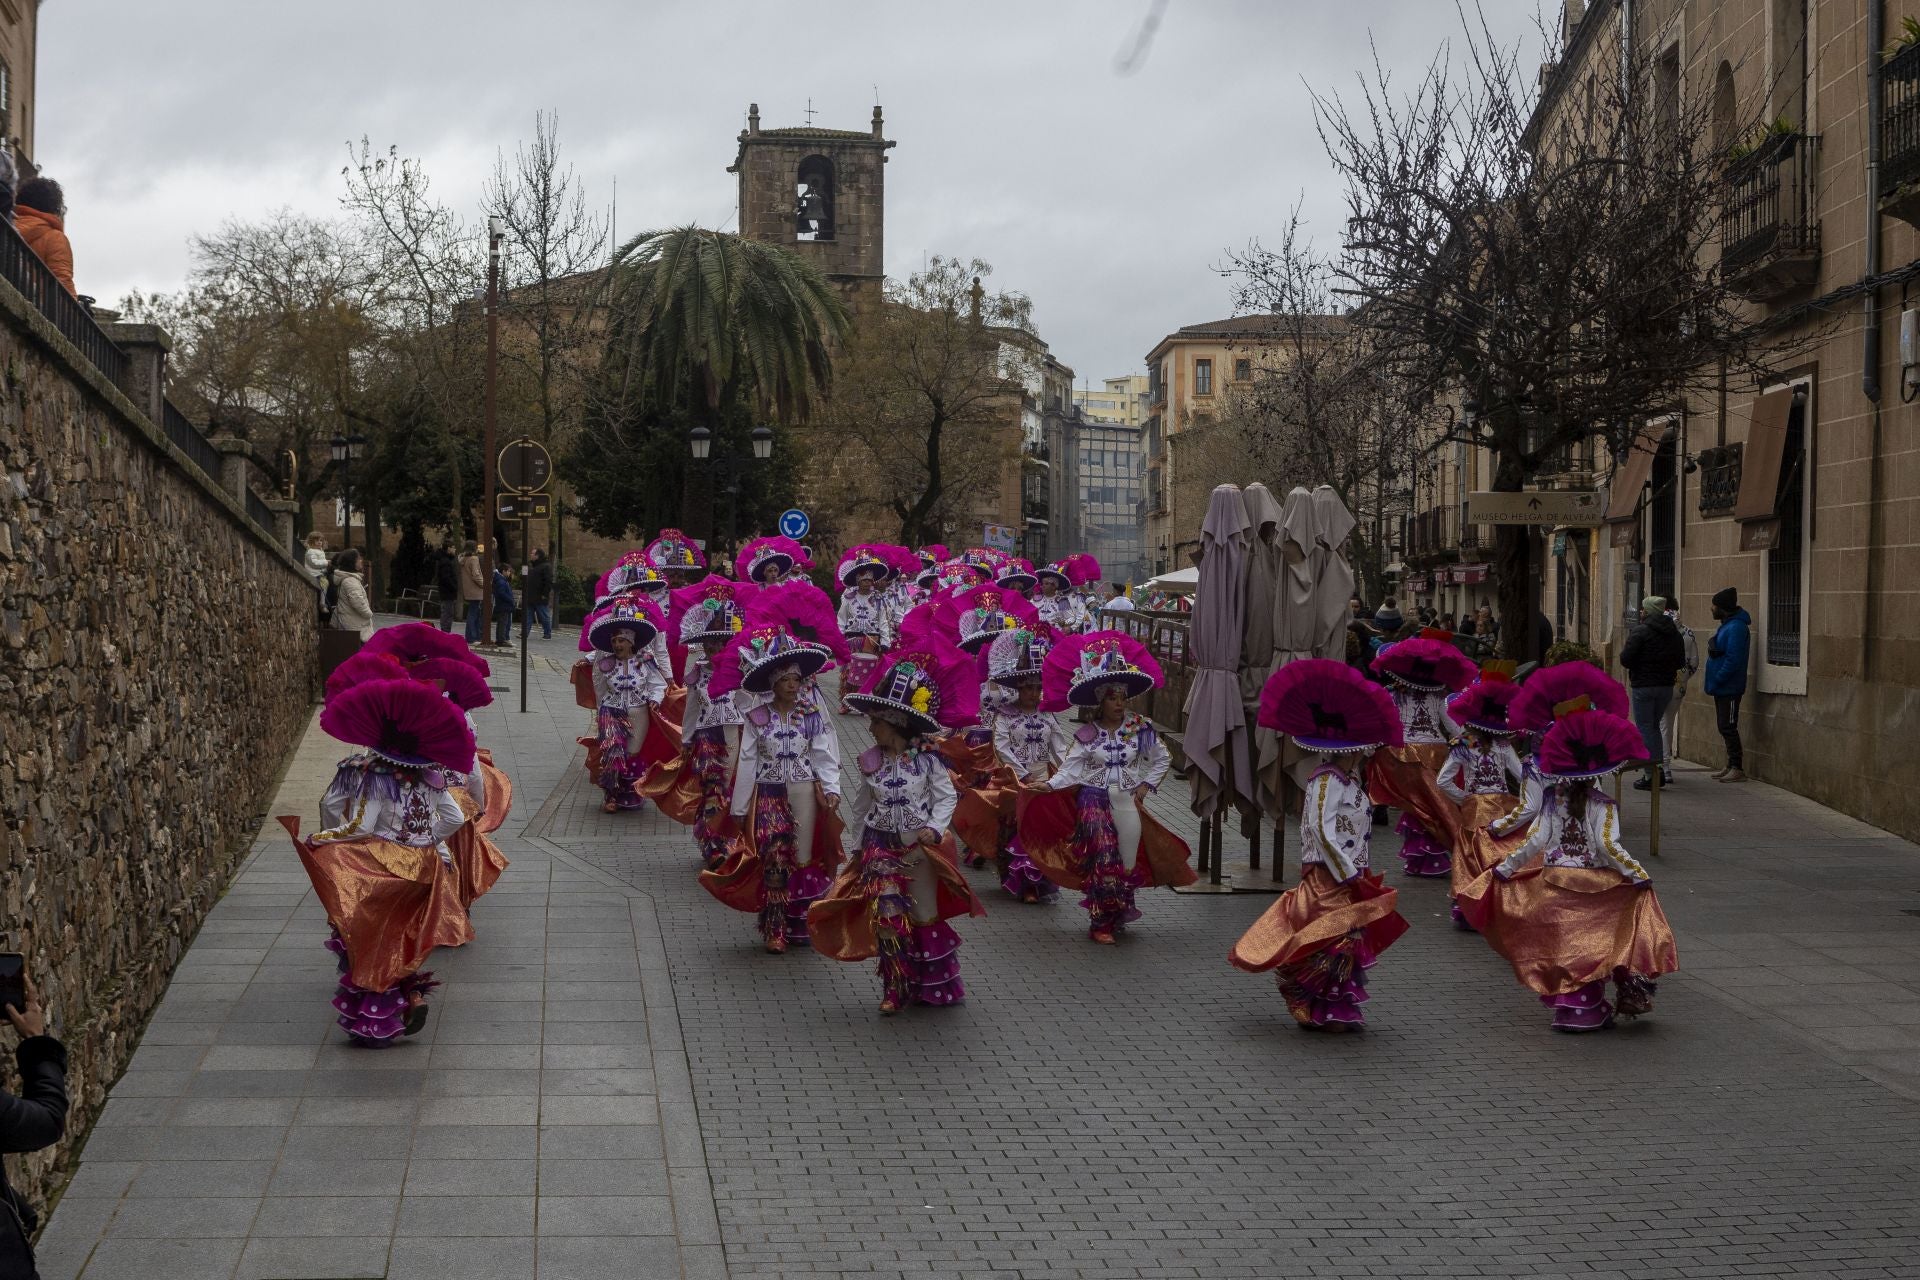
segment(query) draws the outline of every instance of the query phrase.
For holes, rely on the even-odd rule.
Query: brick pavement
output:
[[[424,1066],[369,1067],[324,1032],[324,971],[309,899],[282,841],[255,861],[196,945],[48,1233],[65,1269],[91,1253],[87,1276],[236,1274],[146,1269],[154,1257],[269,1261],[302,1223],[338,1221],[344,1195],[327,1160],[391,1138],[392,1129],[352,1121],[411,1121],[400,1167],[365,1174],[353,1195],[390,1206],[409,1194],[378,1233],[390,1274],[1054,1277],[1913,1275],[1920,1220],[1911,1136],[1920,1122],[1920,861],[1914,847],[1758,784],[1721,788],[1690,770],[1668,797],[1666,856],[1653,868],[1679,939],[1684,972],[1665,982],[1653,1019],[1600,1037],[1564,1038],[1478,939],[1447,928],[1442,888],[1400,882],[1413,931],[1376,968],[1366,1036],[1319,1038],[1294,1031],[1271,981],[1229,969],[1226,947],[1270,899],[1146,894],[1142,919],[1121,946],[1096,950],[1069,899],[1052,908],[1019,907],[974,873],[991,915],[960,923],[970,1003],[882,1021],[872,968],[804,953],[768,957],[746,917],[721,907],[694,880],[692,842],[656,814],[601,815],[572,741],[587,714],[574,707],[559,664],[536,673],[536,716],[488,711],[483,736],[506,735],[518,789],[509,877],[479,909],[480,941],[435,966],[450,979]],[[303,1023],[300,1064],[233,1058]],[[210,1137],[192,1103],[225,1089],[217,1111],[258,1121]],[[619,1086],[582,1081],[599,1099],[568,1103],[566,1071],[633,1072]],[[197,1192],[190,1215],[142,1206],[169,1178]],[[594,1235],[615,1215],[629,1236],[625,1271],[594,1270],[621,1251]],[[579,1034],[598,1036],[594,1067],[559,1067]],[[1629,841],[1638,851],[1644,798],[1630,800]],[[572,1022],[580,998],[594,999],[598,1021]],[[302,1252],[307,1271],[236,1271],[333,1277]],[[618,977],[628,994],[570,983]],[[1179,787],[1155,807],[1178,824]],[[864,740],[841,720],[849,757]],[[227,1019],[200,1030],[200,1006]]]

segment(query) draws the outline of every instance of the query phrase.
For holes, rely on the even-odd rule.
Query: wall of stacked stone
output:
[[[69,1138],[51,1151],[8,1158],[14,1183],[43,1205],[127,1061],[188,944],[250,842],[281,766],[308,721],[317,676],[314,590],[281,549],[8,286],[0,283],[0,896],[0,949],[22,951],[70,1054]]]

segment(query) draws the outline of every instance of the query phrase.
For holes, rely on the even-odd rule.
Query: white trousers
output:
[[[807,866],[813,862],[813,841],[818,806],[813,782],[788,784],[787,796],[795,827],[795,866]]]
[[[1118,849],[1122,862],[1130,870],[1137,869],[1142,856],[1142,828],[1140,812],[1131,793],[1120,787],[1108,787],[1107,791],[1116,833]]]
[[[1675,739],[1677,719],[1685,693],[1685,686],[1677,686],[1674,693],[1661,717],[1660,727],[1663,746],[1663,764],[1670,765],[1675,756]]]

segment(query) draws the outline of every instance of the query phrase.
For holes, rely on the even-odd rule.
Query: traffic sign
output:
[[[1469,523],[1550,526],[1598,526],[1606,509],[1601,492],[1586,490],[1543,490],[1539,491],[1501,492],[1478,491],[1469,494],[1467,519]]]
[[[500,521],[549,519],[552,514],[552,496],[544,493],[510,493],[502,492],[496,494],[496,516]]]
[[[784,511],[779,519],[778,525],[781,535],[796,541],[806,536],[810,529],[810,520],[805,510],[794,508]]]
[[[524,493],[543,491],[547,488],[551,475],[551,458],[544,446],[530,439],[522,438],[509,442],[501,451],[498,461],[498,474],[504,487]]]

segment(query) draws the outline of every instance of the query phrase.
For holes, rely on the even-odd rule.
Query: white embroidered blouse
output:
[[[817,781],[825,794],[836,795],[840,792],[838,734],[817,707],[801,704],[783,715],[769,702],[746,712],[730,807],[735,816],[746,815],[756,784],[807,785]]]
[[[1044,594],[1033,597],[1033,603],[1040,620],[1056,628],[1064,634],[1080,633],[1088,629],[1091,619],[1086,604],[1078,595],[1062,590],[1050,596]]]
[[[1534,858],[1543,855],[1546,867],[1611,868],[1635,883],[1650,883],[1650,875],[1618,842],[1619,821],[1618,808],[1611,798],[1595,786],[1587,792],[1584,815],[1575,819],[1567,810],[1567,800],[1561,786],[1548,789],[1523,845],[1494,869],[1503,878],[1510,878]]]
[[[1436,780],[1439,789],[1456,802],[1464,801],[1469,795],[1511,793],[1513,784],[1523,780],[1524,769],[1510,739],[1503,736],[1488,738],[1482,746],[1476,747],[1464,736],[1454,742]]]
[[[1150,721],[1130,712],[1117,729],[1109,730],[1097,722],[1082,726],[1074,735],[1061,767],[1046,783],[1047,789],[1060,790],[1073,786],[1088,785],[1131,792],[1142,785],[1155,790],[1170,769],[1170,754]]]
[[[445,783],[447,775],[438,769],[399,769],[362,754],[343,761],[321,803],[322,830],[313,837],[317,842],[339,842],[367,836],[416,847],[438,846],[462,827],[467,817]]]
[[[1301,865],[1320,864],[1326,867],[1341,884],[1370,869],[1369,853],[1372,822],[1372,807],[1363,777],[1349,775],[1330,762],[1317,768],[1308,779],[1301,820]]]
[[[925,827],[943,834],[951,823],[958,798],[944,759],[932,749],[906,751],[892,756],[876,746],[860,754],[849,801],[867,827],[908,837]]]
[[[1412,690],[1396,686],[1390,690],[1400,714],[1406,741],[1409,745],[1447,742],[1460,735],[1461,729],[1449,716],[1446,709],[1447,693],[1443,690],[1429,692]]]
[[[593,664],[593,677],[596,696],[600,706],[628,710],[644,706],[657,706],[666,695],[665,671],[650,650],[639,655],[623,659],[608,655],[597,657]]]
[[[1065,758],[1072,745],[1072,739],[1056,715],[1043,711],[1025,712],[1009,707],[996,715],[994,726],[994,747],[999,758],[1012,766],[1017,777],[1023,780],[1043,778],[1051,765]]]
[[[855,587],[843,592],[838,609],[838,622],[842,633],[848,636],[874,636],[883,648],[891,646],[894,627],[893,609],[886,594],[878,590],[864,594]]]
[[[682,729],[682,743],[688,742],[695,731],[739,725],[744,722],[745,710],[741,701],[732,693],[713,700],[708,694],[707,687],[712,674],[710,660],[704,649],[697,644],[689,650],[686,667],[687,709]]]

